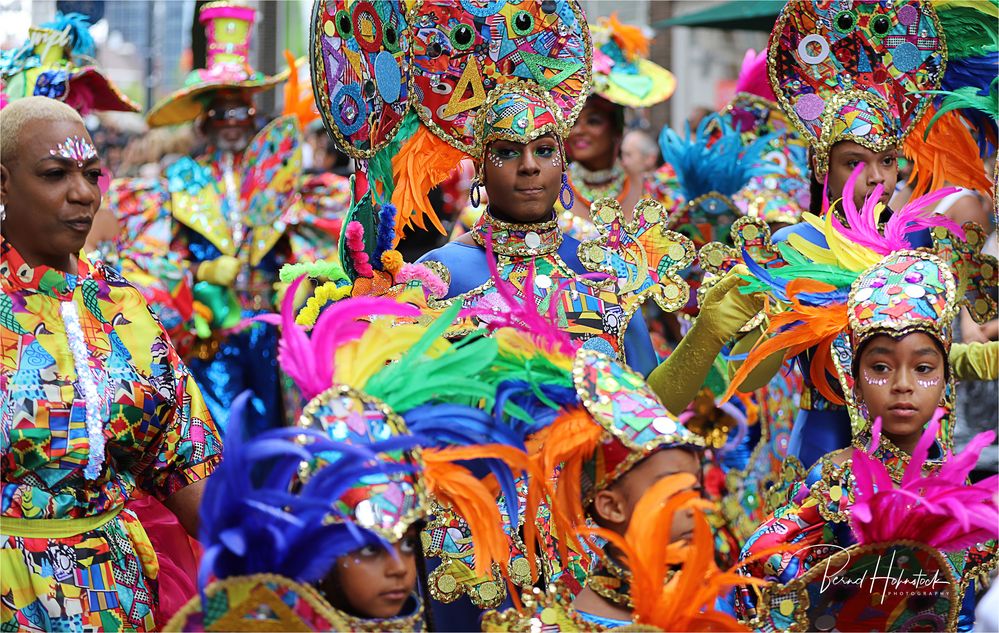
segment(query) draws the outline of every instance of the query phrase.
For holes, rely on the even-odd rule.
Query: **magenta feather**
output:
[[[776,103],[776,98],[768,78],[767,72],[766,49],[756,53],[753,49],[749,49],[745,54],[735,89],[736,93],[743,92],[753,94]]]
[[[977,435],[962,453],[956,456],[948,452],[942,465],[924,476],[923,472],[930,449],[935,440],[945,410],[939,408],[916,446],[899,485],[893,483],[884,464],[872,456],[880,440],[881,419],[875,421],[871,446],[868,452],[857,450],[853,453],[852,467],[856,482],[850,514],[850,524],[860,543],[880,543],[907,540],[922,542],[946,552],[958,551],[999,536],[999,508],[996,498],[999,474],[973,484],[967,483],[967,476],[976,463],[982,450],[992,443],[996,433],[990,431]]]
[[[857,166],[844,186],[841,206],[847,222],[846,226],[834,216],[832,222],[837,231],[850,241],[881,255],[887,255],[899,250],[905,250],[913,248],[909,238],[910,234],[939,226],[943,227],[963,239],[964,233],[958,225],[944,216],[933,212],[936,203],[958,190],[954,188],[945,188],[911,200],[899,210],[892,213],[882,232],[878,227],[878,222],[880,199],[884,191],[883,185],[879,184],[866,198],[862,208],[858,210],[853,200],[856,182],[865,167],[861,164]]]
[[[282,303],[280,315],[262,315],[254,319],[281,326],[282,330],[278,348],[278,361],[283,371],[293,379],[307,402],[331,386],[335,370],[334,357],[337,348],[361,337],[367,329],[372,318],[381,316],[414,318],[420,315],[419,308],[390,299],[364,296],[346,299],[324,308],[312,330],[311,338],[304,328],[296,323],[294,299],[298,288],[305,278],[304,274],[290,284]]]
[[[487,262],[492,280],[499,296],[506,305],[506,310],[497,314],[487,307],[477,310],[473,308],[470,314],[479,318],[486,323],[487,330],[492,331],[505,327],[510,327],[527,333],[540,349],[547,351],[555,351],[572,357],[577,347],[566,333],[555,326],[558,319],[558,296],[577,280],[572,279],[561,282],[549,295],[549,305],[546,312],[542,313],[535,300],[535,269],[533,261],[529,266],[524,285],[524,301],[518,300],[516,288],[508,281],[500,277],[493,252],[491,238],[491,230],[487,230],[486,242]]]

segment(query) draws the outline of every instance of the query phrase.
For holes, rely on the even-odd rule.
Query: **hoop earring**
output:
[[[480,182],[476,179],[472,181],[472,185],[469,191],[469,200],[473,208],[479,208],[481,201]]]
[[[5,206],[3,203],[0,203],[0,221],[2,221],[6,219],[6,215]]]
[[[569,210],[573,207],[575,195],[568,182],[567,174],[563,171],[562,178],[562,186],[559,192],[559,200],[565,210]],[[569,197],[568,203],[564,200],[567,193]]]

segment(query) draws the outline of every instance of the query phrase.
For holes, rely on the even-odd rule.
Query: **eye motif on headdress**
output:
[[[368,158],[392,139],[407,110],[410,96],[410,57],[408,51],[409,31],[403,5],[398,1],[380,0],[375,1],[321,0],[316,2],[313,17],[312,42],[313,76],[316,83],[317,104],[328,129],[332,131],[341,148],[355,158]]]
[[[532,82],[551,95],[564,120],[573,122],[589,89],[591,47],[588,30],[583,24],[582,15],[575,0],[548,0],[517,3],[495,1],[478,4],[429,2],[420,3],[407,15],[413,38],[412,68],[414,100],[420,119],[439,136],[466,153],[473,154],[476,144],[473,121],[490,91],[506,81],[520,79]]]
[[[936,15],[929,4],[916,0],[880,0],[860,3],[844,0],[821,3],[810,0],[792,0],[785,6],[771,35],[768,59],[771,82],[781,107],[801,133],[810,139],[819,159],[820,169],[824,173],[828,151],[835,142],[848,138],[874,151],[883,151],[899,144],[916,123],[930,101],[917,91],[938,89],[943,74],[945,45]]]

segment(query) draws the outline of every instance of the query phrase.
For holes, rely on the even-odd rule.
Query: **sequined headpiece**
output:
[[[498,130],[511,124],[543,125],[536,115],[545,110],[554,116],[558,126],[569,129],[590,90],[592,45],[577,0],[517,2],[502,0],[486,3],[416,2],[404,13],[399,3],[318,0],[313,15],[311,57],[317,104],[326,124],[345,152],[356,158],[370,160],[367,171],[375,204],[393,204],[399,211],[397,238],[406,227],[425,228],[425,217],[442,233],[446,232],[425,195],[446,178],[462,159],[483,154],[477,120],[488,100]],[[530,113],[495,110],[522,107],[510,90],[502,99],[492,97],[494,91],[511,81],[532,87]],[[535,95],[544,94],[543,106]]]
[[[504,140],[527,144],[545,134],[553,134],[560,141],[567,136],[568,131],[560,112],[551,97],[536,86],[526,82],[513,81],[505,84],[491,93],[476,118],[475,125],[475,147],[474,156],[481,158],[489,144],[496,140]]]
[[[950,348],[952,337],[952,322],[958,307],[954,277],[948,265],[934,255],[919,251],[897,251],[867,270],[853,283],[847,305],[852,347],[855,353],[872,337],[882,334],[898,337],[914,331],[925,332],[938,340],[947,352]]]
[[[929,2],[921,0],[880,0],[865,2],[842,0],[821,3],[811,0],[791,0],[783,9],[771,34],[768,59],[771,84],[781,107],[815,151],[818,176],[824,176],[828,167],[828,154],[834,144],[848,139],[876,152],[898,147],[918,121],[930,100],[917,91],[938,89],[944,72],[946,47],[937,17]]]
[[[664,448],[683,447],[702,449],[705,445],[704,439],[690,431],[669,412],[640,375],[626,366],[598,352],[583,349],[577,353],[573,369],[575,387],[581,402],[594,421],[605,431],[594,455],[583,462],[582,494],[584,503],[591,501],[595,493],[608,487],[644,458]]]

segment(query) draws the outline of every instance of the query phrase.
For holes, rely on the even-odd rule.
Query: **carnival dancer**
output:
[[[581,241],[598,235],[590,221],[589,210],[595,200],[608,197],[616,199],[627,213],[631,212],[640,199],[653,198],[672,210],[673,197],[661,186],[664,172],[654,172],[640,179],[626,172],[621,163],[620,153],[625,131],[625,108],[646,108],[668,100],[675,90],[676,82],[672,73],[648,59],[650,42],[639,27],[621,23],[614,14],[598,23],[589,26],[593,44],[593,81],[591,90],[566,139],[566,150],[569,160],[567,173],[569,185],[576,196],[572,208],[561,207],[559,218],[564,231]]]
[[[944,36],[937,13],[930,4],[916,1],[870,3],[854,7],[838,3],[827,6],[805,0],[793,0],[785,6],[771,35],[768,58],[769,73],[779,106],[809,145],[813,176],[811,204],[813,210],[829,208],[843,221],[844,187],[861,163],[864,170],[851,189],[854,205],[859,208],[874,190],[878,190],[887,216],[887,202],[897,178],[896,159],[901,146],[913,144],[924,115],[931,109],[931,99],[919,93],[937,89],[944,75],[945,55]],[[842,406],[831,403],[816,387],[813,371],[806,369],[801,408],[790,438],[789,453],[808,467],[825,453],[850,444],[848,416]],[[952,363],[958,378],[989,379],[987,356],[982,346],[954,346]],[[781,356],[764,363],[738,389],[748,392],[768,382],[781,364]],[[816,234],[809,224],[801,224],[778,231],[773,238],[777,243],[791,239],[808,239]],[[906,242],[913,247],[931,247],[932,238],[927,230],[910,234]],[[742,354],[755,344],[756,337],[747,335],[733,351]],[[987,21],[980,18],[970,21],[954,20],[954,24],[980,25]],[[800,359],[807,369],[810,362],[807,354]],[[971,7],[969,17],[984,15]],[[901,65],[893,62],[897,56],[905,60]],[[974,180],[973,170],[963,171]]]
[[[282,417],[281,392],[276,356],[277,331],[261,323],[237,332],[234,328],[244,318],[273,308],[278,269],[293,257],[289,236],[299,219],[298,188],[301,133],[295,116],[280,117],[258,132],[254,94],[274,86],[283,76],[267,77],[248,66],[250,34],[256,11],[230,2],[212,2],[202,8],[198,19],[205,25],[208,42],[207,68],[192,71],[184,87],[155,105],[146,117],[153,127],[195,121],[208,142],[208,153],[196,159],[187,156],[170,165],[163,181],[126,180],[113,183],[112,208],[124,228],[123,242],[143,241],[148,234],[162,237],[148,248],[157,256],[166,249],[178,255],[194,282],[193,299],[202,307],[194,313],[197,340],[189,364],[217,421],[224,427],[233,398],[245,389],[251,389],[264,415]]]
[[[25,97],[0,110],[3,129],[0,264],[0,336],[3,364],[0,380],[3,461],[2,550],[2,620],[9,628],[36,630],[152,630],[158,598],[158,564],[142,526],[125,504],[137,489],[154,496],[174,512],[190,534],[196,533],[203,481],[215,468],[222,452],[219,435],[197,387],[140,293],[108,266],[89,262],[81,251],[101,199],[101,162],[77,111],[51,98]]]
[[[744,556],[776,544],[792,544],[794,549],[748,565],[751,576],[772,578],[783,584],[804,576],[803,584],[815,580],[815,573],[807,573],[831,556],[840,562],[831,566],[837,575],[853,563],[838,553],[858,542],[868,548],[856,551],[858,557],[879,543],[924,543],[931,553],[899,557],[911,574],[916,566],[939,566],[949,591],[937,599],[927,596],[928,613],[894,597],[877,604],[864,595],[853,610],[841,596],[805,608],[800,599],[790,600],[788,608],[772,609],[770,596],[760,602],[764,617],[781,629],[794,622],[822,627],[831,620],[841,627],[905,628],[905,621],[938,621],[940,630],[971,630],[978,573],[994,567],[996,529],[995,477],[971,486],[965,482],[982,448],[992,442],[994,433],[983,433],[973,441],[967,454],[956,457],[950,454],[956,385],[948,360],[952,323],[958,307],[955,278],[943,260],[922,251],[895,250],[879,261],[877,249],[848,242],[851,232],[830,226],[827,236],[834,263],[844,278],[855,277],[847,296],[825,284],[801,278],[786,287],[800,321],[778,336],[788,343],[800,333],[844,333],[849,342],[832,353],[855,433],[851,446],[825,455],[804,477],[792,483],[786,504],[761,526],[745,546]],[[858,274],[857,265],[865,265],[876,262]]]

